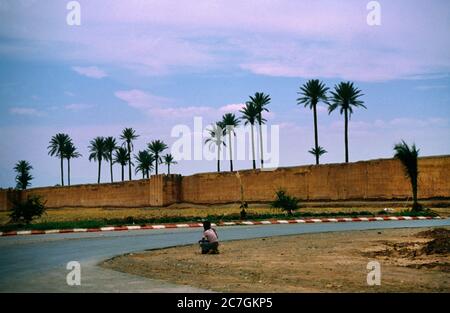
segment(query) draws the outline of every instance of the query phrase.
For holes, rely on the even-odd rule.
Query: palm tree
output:
[[[119,148],[115,150],[114,159],[114,163],[119,163],[121,166],[121,176],[123,182],[124,180],[124,167],[127,165],[128,161],[128,152],[126,148],[120,147]]]
[[[269,111],[265,106],[269,104],[271,100],[270,96],[265,94],[261,92],[256,92],[254,96],[250,96],[250,101],[247,101],[253,103],[255,106],[258,113],[257,116],[257,120],[259,125],[260,141],[260,150],[261,164],[261,168],[265,167],[264,166],[263,145],[262,130],[262,126],[266,121],[262,116],[262,112],[264,111],[268,112]]]
[[[316,157],[316,164],[319,164],[319,161],[318,163],[320,156],[328,152],[323,148],[324,147],[319,146],[316,148],[312,148],[312,149],[308,151],[310,153]]]
[[[77,158],[82,156],[77,150],[77,149],[73,143],[72,142],[68,142],[66,146],[64,148],[64,157],[67,159],[68,163],[68,185],[69,187],[71,183],[70,180],[70,160],[73,158]]]
[[[113,183],[113,152],[118,148],[117,143],[115,138],[111,136],[105,138],[105,142],[106,150],[108,154],[108,156],[107,160],[109,161],[110,165],[110,173],[111,183]]]
[[[131,157],[131,153],[133,149],[133,140],[137,139],[139,137],[132,128],[125,128],[122,132],[121,136],[120,137],[121,140],[125,140],[123,144],[127,146],[128,155],[129,175],[129,180],[131,180],[131,164],[132,166]]]
[[[49,146],[46,148],[50,151],[47,153],[52,156],[56,156],[60,158],[61,183],[62,186],[64,186],[63,164],[64,154],[64,149],[71,140],[71,138],[66,134],[62,133],[58,133],[51,138]]]
[[[163,163],[167,165],[168,167],[168,175],[170,175],[170,165],[173,164],[177,164],[177,163],[174,159],[174,157],[170,154],[165,154],[167,155],[163,156]]]
[[[413,204],[412,211],[421,211],[421,206],[418,202],[417,197],[418,177],[419,173],[418,168],[418,156],[419,152],[414,143],[410,148],[405,141],[402,141],[394,146],[394,150],[395,152],[394,157],[400,160],[403,165],[406,175],[410,180],[411,185],[412,189],[413,199]]]
[[[144,151],[140,151],[139,150],[138,155],[133,156],[137,162],[135,169],[135,173],[142,172],[142,179],[147,178],[147,180],[150,176],[150,172],[153,168],[153,163],[155,159],[154,155],[145,150]]]
[[[225,128],[222,122],[220,121],[212,125],[210,129],[208,129],[209,135],[210,137],[205,140],[205,144],[210,144],[210,148],[213,146],[217,146],[217,172],[220,172],[220,149],[222,145],[226,147],[225,138]]]
[[[33,178],[33,177],[30,173],[30,172],[33,168],[29,162],[24,160],[21,160],[16,163],[14,167],[14,171],[17,173],[16,180],[16,188],[24,190],[25,189],[29,186],[31,185],[30,182]]]
[[[226,113],[222,118],[222,123],[224,127],[225,125],[225,133],[228,134],[229,138],[229,143],[230,163],[230,171],[233,172],[233,157],[231,139],[232,141],[232,134],[234,134],[235,136],[234,128],[238,126],[240,122],[239,121],[233,113]]]
[[[328,109],[329,113],[333,112],[335,109],[340,108],[340,114],[344,113],[345,119],[345,162],[348,163],[349,162],[348,151],[348,122],[349,118],[353,112],[353,108],[361,107],[366,108],[363,103],[364,102],[358,99],[363,95],[359,89],[354,86],[352,82],[342,82],[335,86],[335,90],[331,92],[331,103]]]
[[[247,102],[245,107],[241,110],[239,111],[244,115],[240,118],[245,121],[244,125],[250,124],[251,130],[252,155],[253,163],[253,169],[256,170],[255,146],[254,143],[254,125],[259,114],[259,110],[256,107],[253,102]]]
[[[313,79],[315,80],[310,80],[302,86],[300,88],[300,92],[297,93],[301,95],[297,100],[297,104],[302,104],[306,107],[308,107],[313,110],[314,123],[315,145],[314,150],[318,152],[319,150],[318,135],[317,112],[317,105],[319,101],[324,101],[322,102],[327,103],[327,98],[326,94],[329,88],[326,87],[322,82],[317,79]],[[316,165],[320,164],[319,163],[319,153],[313,153],[316,157]]]
[[[105,139],[104,137],[97,137],[90,141],[90,146],[88,147],[90,152],[89,159],[89,161],[94,160],[94,161],[98,161],[98,184],[100,184],[101,170],[101,163],[103,159],[108,159],[108,152],[106,148]]]
[[[148,149],[154,154],[155,160],[155,174],[158,175],[158,164],[161,163],[161,159],[160,155],[164,150],[168,148],[168,147],[163,141],[159,140],[155,140],[148,144]]]

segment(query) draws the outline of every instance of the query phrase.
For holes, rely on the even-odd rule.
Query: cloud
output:
[[[240,111],[245,105],[244,103],[239,103],[235,104],[228,104],[223,106],[219,108],[219,111],[225,113],[235,113]]]
[[[192,106],[194,105],[179,107],[175,106],[175,100],[168,98],[154,95],[145,91],[138,89],[133,89],[129,90],[121,90],[114,93],[116,97],[125,102],[131,107],[142,111],[150,116],[169,118],[191,118],[194,116],[200,116],[207,119],[206,120],[220,118],[225,113],[236,113],[245,105],[242,103],[237,103],[227,104],[219,107],[209,106]],[[270,116],[270,112],[265,115],[266,116]]]
[[[92,105],[80,103],[75,103],[71,104],[65,105],[65,109],[66,109],[70,111],[80,111],[88,109],[93,107]]]
[[[150,116],[156,117],[173,118],[199,116],[211,113],[212,109],[211,107],[203,106],[198,106],[176,107],[173,106],[174,102],[173,100],[165,97],[157,96],[139,89],[134,89],[130,90],[115,91],[114,95],[121,100],[127,103],[131,107],[142,111]]]
[[[398,0],[382,3],[382,25],[372,28],[366,24],[367,1],[357,0],[341,2],[336,0],[311,2],[282,0],[278,1],[208,1],[204,0],[170,1],[92,1],[83,3],[83,23],[76,33],[69,27],[60,27],[61,20],[58,2],[54,0],[29,5],[29,9],[25,10],[14,1],[8,1],[9,13],[13,18],[0,19],[0,36],[14,39],[0,42],[0,53],[11,55],[24,54],[28,57],[69,60],[75,62],[93,62],[127,69],[139,75],[164,75],[182,72],[218,72],[238,69],[265,76],[338,78],[366,81],[379,81],[420,77],[431,77],[437,73],[449,73],[450,63],[447,52],[450,47],[450,38],[447,33],[450,26],[448,4],[444,1],[431,4],[421,1]],[[100,78],[108,75],[95,67],[88,67],[88,77]],[[109,10],[98,10],[107,3]],[[42,15],[45,11],[45,23],[41,21]]]
[[[45,113],[34,108],[22,107],[13,107],[9,109],[9,112],[14,115],[37,116],[41,116],[45,115]]]
[[[104,71],[95,66],[83,67],[76,66],[72,67],[72,70],[83,76],[84,76],[96,79],[100,79],[105,77],[108,76]]]
[[[137,89],[133,89],[131,90],[124,90],[116,91],[114,94],[116,97],[128,103],[129,106],[137,109],[141,109],[150,110],[159,108],[172,102],[172,100],[168,98],[153,95],[147,92]]]

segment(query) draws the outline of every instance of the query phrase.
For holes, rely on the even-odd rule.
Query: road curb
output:
[[[226,222],[222,222],[218,224],[211,224],[214,226],[226,226],[249,225],[260,225],[283,224],[312,223],[328,223],[351,222],[391,221],[414,220],[420,220],[441,219],[441,217],[430,217],[420,216],[416,217],[404,216],[390,216],[386,217],[369,217],[347,218],[314,218],[302,219],[280,220],[247,221]],[[0,232],[0,237],[11,236],[31,235],[54,234],[71,233],[92,232],[115,231],[126,231],[143,230],[160,229],[183,228],[191,228],[202,227],[203,223],[180,223],[178,224],[143,225],[141,226],[136,225],[124,226],[115,226],[96,228],[84,228],[64,229],[42,230],[26,230],[20,231]]]

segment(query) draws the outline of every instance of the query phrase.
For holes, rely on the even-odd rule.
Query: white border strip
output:
[[[17,231],[17,235],[30,235],[32,233],[31,230],[26,230],[28,231]]]
[[[103,231],[114,231],[115,227],[101,227],[100,230]]]
[[[125,227],[129,230],[140,230],[141,228],[141,226],[127,226]]]

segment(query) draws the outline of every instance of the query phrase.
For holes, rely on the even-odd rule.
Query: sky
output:
[[[67,16],[74,12],[68,0],[0,0],[0,188],[15,187],[13,166],[20,159],[32,163],[33,187],[54,185],[60,182],[59,160],[48,155],[47,146],[52,135],[62,132],[69,134],[84,157],[71,161],[71,184],[96,183],[97,164],[87,159],[89,141],[97,136],[119,136],[123,128],[132,126],[140,136],[135,143],[135,152],[145,149],[148,142],[160,138],[169,145],[168,154],[179,137],[173,136],[173,128],[182,124],[194,130],[194,117],[201,117],[204,128],[228,112],[236,113],[254,92],[270,93],[271,99],[266,116],[268,129],[275,125],[279,130],[279,166],[314,164],[314,157],[307,152],[314,144],[312,111],[297,104],[299,87],[310,79],[320,79],[331,89],[341,81],[352,81],[364,94],[362,98],[367,109],[357,109],[351,117],[349,129],[350,161],[393,157],[393,145],[403,139],[418,146],[422,156],[450,154],[450,2],[445,0],[417,1],[412,0],[378,1],[377,12],[370,1],[228,0],[155,0],[151,1],[79,0],[80,25],[68,25]],[[321,103],[318,110],[319,142],[328,152],[321,159],[322,164],[344,162],[344,119],[338,112],[328,114],[326,105]],[[185,175],[216,170],[215,160],[179,160],[170,171]],[[251,160],[236,161],[235,169],[251,168]],[[368,24],[368,14],[379,13],[379,25]],[[103,169],[102,181],[109,181],[107,165]],[[120,168],[115,165],[114,176],[119,179]],[[222,169],[228,170],[228,162],[222,161]]]

